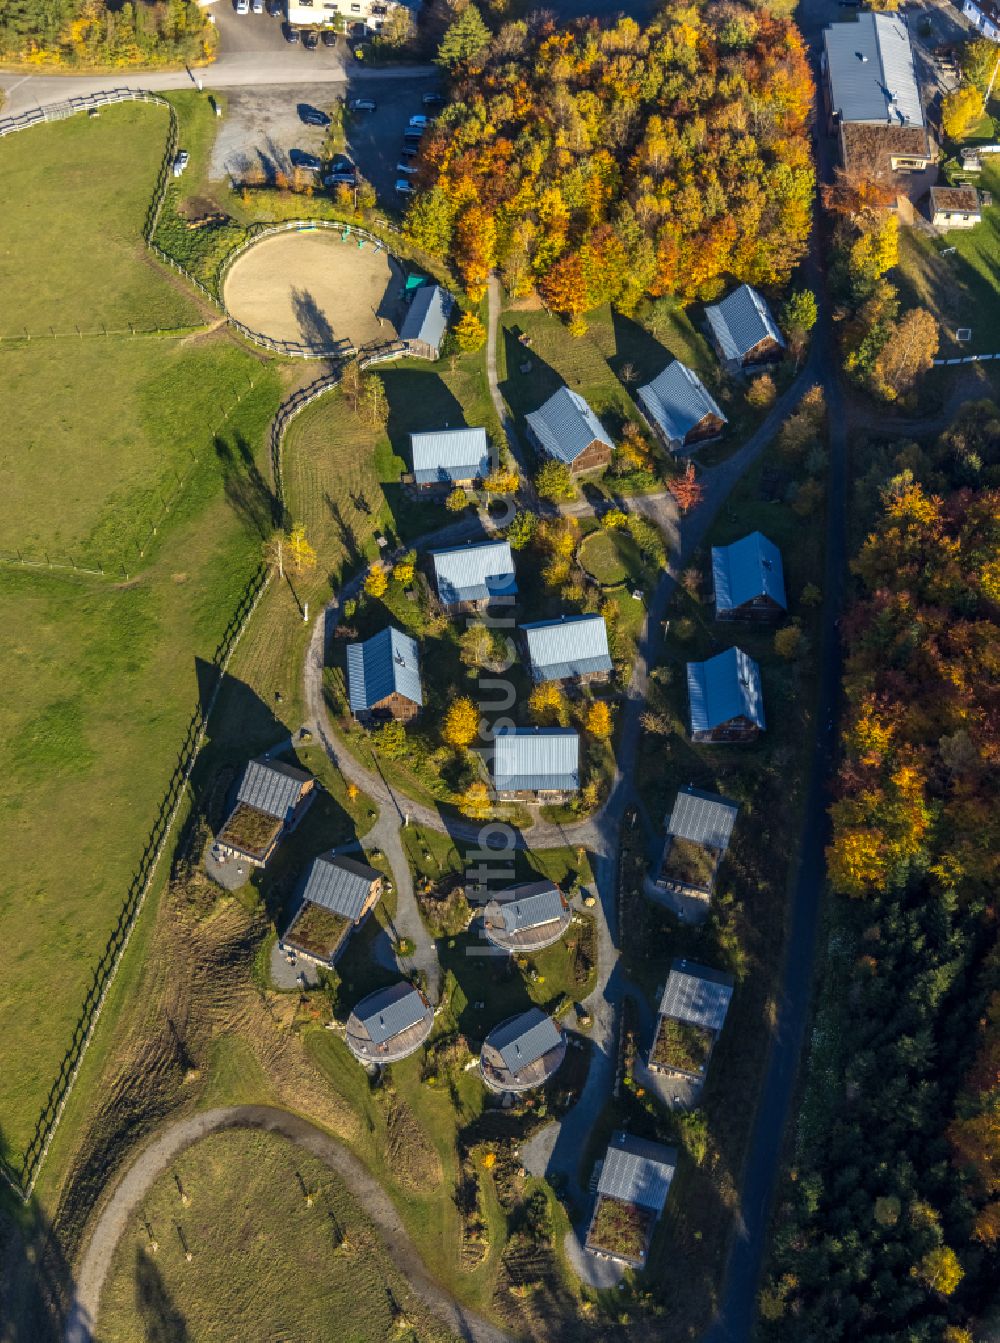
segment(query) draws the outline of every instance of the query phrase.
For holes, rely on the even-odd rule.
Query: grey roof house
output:
[[[416,716],[423,704],[417,644],[412,638],[394,627],[389,626],[366,641],[353,643],[347,646],[347,670],[349,701],[352,713],[361,721],[389,718],[406,721]]]
[[[679,360],[674,360],[653,381],[637,389],[637,397],[651,426],[671,452],[684,453],[718,438],[727,422],[726,417],[697,374]]]
[[[480,1057],[480,1074],[487,1087],[498,1092],[522,1092],[544,1084],[561,1065],[566,1052],[566,1041],[561,1026],[537,1007],[532,1007],[527,1011],[498,1025],[489,1033],[484,1041]]]
[[[583,397],[564,385],[537,410],[526,415],[528,438],[541,453],[567,465],[576,473],[608,465],[613,449],[612,441],[595,413]]]
[[[734,980],[729,974],[680,958],[673,962],[660,1004],[657,1024],[648,1064],[651,1071],[703,1080],[715,1041],[723,1027],[733,994]]]
[[[749,285],[743,284],[723,299],[719,304],[706,306],[705,313],[711,338],[724,365],[732,372],[780,359],[786,344],[764,298]]]
[[[425,285],[415,291],[400,328],[399,335],[400,340],[411,354],[428,359],[438,359],[454,303],[452,295],[438,285]]]
[[[677,1149],[617,1130],[612,1137],[603,1160],[597,1184],[597,1197],[585,1240],[586,1249],[598,1257],[607,1258],[631,1267],[640,1267],[645,1263],[656,1222],[662,1213],[677,1166]]]
[[[263,758],[248,762],[238,784],[233,806],[216,840],[216,849],[223,858],[235,858],[256,866],[264,866],[282,836],[295,826],[313,800],[315,781],[307,772],[280,761]]]
[[[410,436],[414,483],[419,487],[470,485],[490,474],[489,445],[485,428],[446,429],[414,433]]]
[[[494,736],[492,770],[494,791],[500,796],[529,796],[543,793],[564,795],[578,791],[580,786],[580,739],[576,729],[528,727],[500,730]]]
[[[521,626],[533,681],[537,683],[552,681],[578,680],[585,681],[608,677],[613,667],[608,644],[606,623],[601,615],[570,616]]]
[[[422,991],[407,982],[401,982],[370,994],[355,1006],[348,1019],[345,1040],[353,1055],[367,1067],[395,1062],[414,1053],[427,1038],[434,1024],[434,1009]]]
[[[705,743],[750,740],[766,728],[759,667],[756,662],[740,649],[731,648],[703,662],[686,664],[692,741]]]
[[[787,611],[781,555],[775,544],[756,531],[727,546],[713,547],[711,554],[716,619],[774,620]]]
[[[711,897],[719,864],[728,847],[739,809],[738,804],[718,795],[689,787],[679,791],[667,823],[667,836],[655,883],[661,890],[705,901]]]
[[[494,599],[516,596],[517,588],[513,558],[509,543],[505,540],[469,543],[463,546],[430,552],[438,596],[443,605],[453,607],[465,606],[476,607],[488,605]]]
[[[829,130],[838,132],[843,165],[874,173],[923,170],[933,160],[909,31],[903,16],[891,13],[862,12],[854,23],[835,23],[824,29],[821,65]]]
[[[538,950],[557,942],[568,927],[572,917],[569,905],[561,890],[549,881],[522,884],[497,893],[486,905],[483,916],[483,928],[486,939],[512,954]]]
[[[297,906],[281,939],[281,947],[325,966],[332,966],[345,946],[351,931],[365,919],[377,903],[382,890],[383,876],[377,869],[351,858],[328,853],[321,855],[312,861],[300,886]]]

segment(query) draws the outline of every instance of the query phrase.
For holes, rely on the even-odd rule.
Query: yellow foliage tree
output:
[[[942,125],[946,135],[953,140],[962,140],[984,115],[984,105],[982,93],[973,84],[965,84],[958,88],[944,95],[942,102]]]
[[[883,883],[888,871],[883,837],[878,831],[858,826],[848,828],[836,825],[837,803],[833,809],[836,838],[827,850],[827,860],[830,879],[836,890],[849,896],[862,896]]]
[[[409,585],[413,580],[415,572],[415,555],[411,552],[401,557],[393,566],[392,575],[394,579],[404,587]]]
[[[555,726],[567,726],[569,721],[569,705],[565,695],[555,682],[544,682],[533,688],[529,697],[529,710],[535,722],[540,725]]]
[[[492,807],[487,786],[483,781],[473,781],[458,800],[459,810],[470,819],[480,821],[489,819],[492,813]]]
[[[930,1250],[924,1256],[915,1272],[931,1289],[945,1296],[950,1296],[956,1289],[964,1276],[964,1272],[953,1249],[945,1245],[941,1245]]]
[[[512,495],[516,493],[519,485],[519,475],[515,469],[501,466],[492,471],[483,482],[483,488],[488,493],[498,495]]]
[[[604,701],[600,700],[592,703],[589,707],[586,718],[586,731],[597,740],[604,740],[610,738],[612,725],[609,705]]]
[[[456,325],[454,331],[455,339],[460,350],[465,353],[470,353],[480,349],[486,341],[486,330],[476,313],[467,312]]]
[[[466,750],[476,738],[479,731],[479,714],[472,700],[467,697],[460,697],[451,704],[445,714],[442,729],[442,737],[445,743],[457,750]]]
[[[367,595],[376,598],[380,598],[386,593],[388,586],[388,573],[384,564],[378,561],[371,566],[364,582],[364,590]]]

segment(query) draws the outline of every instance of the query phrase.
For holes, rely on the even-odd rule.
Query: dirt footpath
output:
[[[347,337],[356,347],[376,339],[392,339],[396,333],[403,279],[400,265],[383,251],[375,252],[369,243],[360,248],[354,236],[344,242],[338,232],[319,230],[282,233],[261,240],[234,263],[225,281],[223,300],[232,316],[252,330],[272,338],[327,347]]]

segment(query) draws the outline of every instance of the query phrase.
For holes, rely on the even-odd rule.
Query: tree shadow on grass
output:
[[[612,308],[612,320],[616,352],[608,360],[608,364],[617,377],[624,382],[630,394],[634,397],[638,387],[656,378],[675,359],[672,351],[643,326],[629,317]]]
[[[73,1276],[62,1246],[34,1199],[15,1213],[13,1197],[8,1198],[5,1184],[0,1201],[0,1242],[4,1269],[0,1283],[0,1335],[6,1343],[55,1343],[62,1338],[73,1286]],[[7,1143],[0,1133],[0,1151],[7,1153]]]
[[[237,517],[263,540],[270,536],[281,520],[281,507],[272,490],[256,463],[249,443],[239,432],[229,438],[218,434],[214,440],[214,448],[222,473],[225,496]]]
[[[507,376],[500,384],[500,389],[518,422],[518,429],[524,439],[522,417],[536,410],[566,382],[555,369],[539,356],[533,348],[521,342],[522,329],[514,325],[501,327]]]
[[[185,1317],[175,1305],[156,1264],[143,1248],[139,1247],[136,1252],[134,1277],[136,1310],[141,1321],[146,1343],[189,1343],[190,1335]]]

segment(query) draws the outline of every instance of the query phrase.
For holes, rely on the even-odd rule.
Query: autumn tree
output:
[[[385,595],[388,589],[389,577],[387,567],[380,561],[376,561],[371,565],[364,581],[364,591],[367,596],[378,599]]]
[[[479,714],[472,700],[467,697],[459,697],[451,702],[445,714],[442,727],[442,738],[445,744],[459,751],[467,749],[477,737],[479,733]]]
[[[567,726],[569,722],[569,703],[564,693],[556,682],[543,682],[533,688],[529,696],[528,708],[534,722],[541,726]]]
[[[747,389],[746,394],[747,403],[755,408],[766,408],[773,404],[777,395],[777,389],[772,376],[766,372],[755,377]]]
[[[781,311],[781,323],[786,333],[790,346],[794,353],[800,352],[805,344],[809,333],[815,325],[818,318],[818,307],[815,295],[810,289],[795,290],[785,302]]]
[[[984,95],[991,82],[995,80],[1000,59],[1000,48],[988,38],[977,35],[963,45],[960,52],[960,64],[962,73],[966,80]]]
[[[586,715],[585,728],[588,733],[597,740],[606,740],[610,738],[612,729],[610,708],[605,700],[595,700],[590,705]]]
[[[522,550],[530,543],[534,536],[538,523],[537,514],[523,510],[516,513],[507,529],[507,540],[513,550]]]
[[[702,484],[696,479],[695,467],[693,462],[689,461],[682,475],[669,480],[668,489],[676,501],[680,512],[685,514],[700,503],[704,493]]]
[[[915,308],[906,313],[900,321],[891,326],[887,339],[874,363],[872,378],[873,389],[883,400],[894,401],[912,391],[919,377],[931,368],[939,346],[938,324],[930,312],[922,308]]]
[[[487,335],[486,330],[478,316],[472,312],[466,312],[461,318],[454,328],[454,336],[459,349],[464,353],[469,353],[477,351],[485,344]]]
[[[265,562],[277,571],[279,577],[284,577],[286,573],[299,576],[315,568],[317,561],[316,553],[306,536],[304,525],[296,522],[288,532],[278,531],[266,543],[264,549]]]
[[[535,487],[540,497],[554,501],[575,499],[577,492],[571,469],[567,464],[551,457],[544,462],[535,477]]]
[[[964,1276],[964,1272],[953,1249],[944,1244],[928,1251],[919,1264],[918,1275],[931,1289],[945,1296],[950,1296],[956,1289]]]
[[[483,481],[483,488],[489,494],[500,496],[507,496],[516,494],[520,483],[520,478],[515,468],[501,465],[496,467]]]
[[[416,552],[412,550],[407,552],[394,562],[392,570],[392,576],[394,580],[404,587],[410,586],[414,578],[416,566]]]
[[[462,814],[475,821],[484,821],[490,818],[493,810],[488,787],[485,782],[478,780],[471,782],[458,799],[458,806]]]
[[[445,500],[445,506],[448,511],[454,513],[458,513],[463,511],[469,506],[470,502],[469,498],[466,492],[462,487],[457,486],[450,491]]]
[[[942,127],[946,135],[953,140],[962,140],[981,120],[984,114],[983,93],[974,85],[969,83],[947,93],[942,98],[941,111]]]

